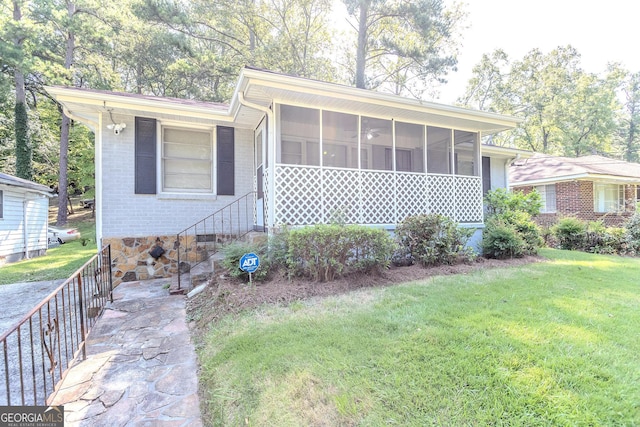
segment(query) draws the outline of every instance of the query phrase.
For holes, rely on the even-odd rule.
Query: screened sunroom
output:
[[[298,225],[335,222],[393,226],[408,216],[423,213],[440,213],[462,223],[482,223],[482,189],[479,140],[479,133],[391,119],[335,111],[282,104],[277,104],[275,109],[276,137],[275,167],[265,166],[264,184],[267,189],[266,199],[274,204],[274,224]]]

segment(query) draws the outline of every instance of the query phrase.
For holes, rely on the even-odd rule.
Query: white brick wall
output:
[[[183,195],[173,198],[168,195],[134,195],[134,139],[135,133],[134,116],[126,116],[113,114],[113,120],[118,123],[123,122],[127,125],[126,129],[117,136],[111,131],[105,129],[103,133],[103,148],[102,152],[103,172],[103,198],[101,207],[103,212],[103,237],[138,237],[154,235],[171,235],[177,233],[249,192],[253,189],[253,131],[244,129],[235,129],[235,196],[206,196],[202,195],[192,196]],[[106,113],[102,120],[105,126],[112,121]],[[158,191],[162,187],[158,183]]]

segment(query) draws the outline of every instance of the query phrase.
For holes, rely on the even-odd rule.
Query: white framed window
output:
[[[161,126],[161,166],[162,192],[195,193],[213,193],[213,132],[209,130],[192,129],[170,126]]]
[[[540,212],[543,213],[554,213],[557,211],[556,200],[556,184],[551,184],[549,185],[541,185],[535,187],[538,192],[541,196],[542,204]]]
[[[3,214],[4,210],[3,190],[0,190],[0,219],[2,219],[4,218]]]
[[[624,185],[610,184],[594,183],[594,212],[604,213],[605,212],[620,212],[624,210]]]

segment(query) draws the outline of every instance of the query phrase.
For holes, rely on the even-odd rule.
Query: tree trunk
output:
[[[71,120],[63,111],[62,116],[60,139],[59,174],[59,185],[58,210],[56,226],[63,226],[67,224],[68,218],[67,213],[68,187],[68,160],[69,138]],[[69,31],[66,43],[65,58],[64,68],[71,71],[73,64],[73,58],[75,46],[75,35],[72,29]],[[73,2],[68,2],[68,16],[71,20],[75,13],[76,7]]]
[[[637,160],[637,156],[635,144],[636,134],[636,126],[635,117],[636,113],[635,109],[635,105],[632,105],[630,109],[629,127],[628,131],[626,151],[625,156],[625,160],[629,162],[634,162]]]
[[[14,75],[16,99],[14,121],[15,119],[15,130],[16,144],[15,148],[16,160],[16,175],[21,178],[30,180],[33,178],[32,163],[32,150],[28,136],[28,119],[26,101],[26,96],[24,74],[20,61],[16,66]],[[22,20],[21,5],[18,0],[13,0],[13,18],[17,25]],[[15,37],[14,42],[17,51],[21,51],[24,43],[24,37]]]
[[[368,32],[368,23],[367,21],[369,9],[369,0],[360,1],[360,9],[357,47],[356,62],[356,68],[355,83],[357,88],[366,88],[365,74],[366,64],[366,60]]]
[[[60,137],[60,147],[58,195],[58,210],[56,224],[58,226],[63,226],[67,224],[68,218],[67,213],[68,185],[68,178],[67,174],[68,162],[69,134],[71,121],[66,114],[62,113],[62,119]]]

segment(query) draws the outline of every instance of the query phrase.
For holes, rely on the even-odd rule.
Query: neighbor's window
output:
[[[3,190],[0,190],[0,219],[4,218],[3,217]]]
[[[280,116],[279,125],[280,139],[279,162],[287,164],[320,166],[319,140],[320,132],[320,110],[286,105],[279,105]]]
[[[162,127],[162,169],[163,191],[170,192],[192,192],[209,193],[213,191],[212,168],[213,170],[212,141],[212,133],[208,131],[171,127]]]
[[[555,213],[557,208],[556,205],[556,184],[551,184],[549,185],[541,185],[535,187],[538,192],[541,196],[542,205],[540,212],[543,213]]]
[[[594,212],[621,212],[624,207],[624,186],[615,184],[606,184],[594,183]]]

